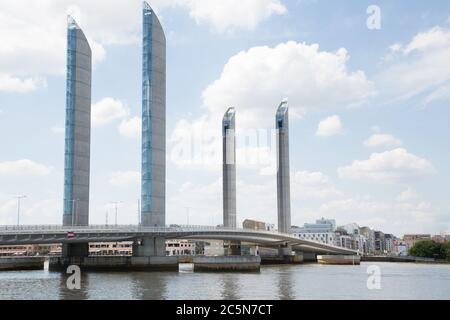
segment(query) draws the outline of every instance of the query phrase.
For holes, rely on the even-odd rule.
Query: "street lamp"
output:
[[[17,226],[21,225],[20,224],[20,200],[27,197],[26,195],[20,195],[16,196],[16,197],[18,201],[18,205],[17,218]]]
[[[118,212],[118,205],[124,202],[121,201],[116,201],[118,202],[112,202],[110,203],[115,205],[115,226],[117,226]]]

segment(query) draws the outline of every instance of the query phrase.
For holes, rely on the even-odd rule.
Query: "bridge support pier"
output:
[[[307,262],[317,262],[317,255],[315,253],[307,252],[303,252],[302,255],[303,253],[304,261]]]
[[[288,256],[292,256],[292,247],[289,245],[283,245],[278,249],[279,255],[280,256],[284,257]]]
[[[89,254],[89,244],[87,243],[75,243],[71,244],[63,244],[62,247],[62,257],[87,257]]]
[[[241,254],[241,242],[224,242],[224,255],[227,256],[240,256]]]
[[[59,270],[65,271],[69,265],[77,265],[83,270],[106,271],[178,271],[178,257],[166,257],[165,246],[165,239],[161,237],[147,237],[133,243],[133,256],[88,256],[88,244],[65,244],[63,247],[63,253],[62,257],[51,257],[49,265],[50,270],[60,271]]]
[[[289,264],[300,264],[304,262],[303,254],[299,253],[293,253],[292,246],[286,243],[278,247],[278,255],[271,255],[261,256],[261,263],[268,265]]]
[[[134,242],[133,245],[133,257],[148,257],[155,256],[162,257],[166,256],[165,238],[159,237],[146,237]]]

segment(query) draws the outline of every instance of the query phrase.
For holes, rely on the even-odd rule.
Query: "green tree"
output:
[[[443,254],[443,247],[442,245],[431,240],[427,240],[425,241],[421,241],[419,242],[413,247],[409,250],[410,255],[418,257],[433,258],[441,259],[445,258]]]
[[[449,261],[450,261],[450,242],[448,242],[442,245],[443,258]]]

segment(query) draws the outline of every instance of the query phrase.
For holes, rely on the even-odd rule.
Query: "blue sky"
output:
[[[229,105],[235,106],[241,137],[261,132],[270,135],[277,105],[284,97],[289,97],[291,117],[291,172],[292,223],[298,225],[323,217],[334,218],[338,224],[357,223],[397,234],[420,232],[449,232],[450,154],[447,147],[450,91],[450,11],[447,1],[412,2],[408,1],[334,1],[242,0],[238,1],[161,0],[149,2],[160,16],[167,40],[167,223],[186,223],[188,211],[190,224],[217,224],[221,222],[221,169],[219,161],[194,158],[201,155],[189,142],[199,143],[204,150],[216,150],[220,143],[220,120]],[[16,220],[16,194],[28,195],[22,202],[22,223],[61,223],[62,209],[65,96],[65,15],[71,13],[88,36],[94,53],[92,98],[93,122],[91,154],[91,224],[103,224],[107,213],[113,222],[113,201],[124,201],[119,207],[119,223],[136,223],[139,192],[140,148],[139,130],[141,78],[141,1],[104,1],[6,1],[0,3],[0,38],[4,43],[0,51],[0,224],[14,224]],[[238,220],[254,218],[276,223],[276,184],[270,145],[245,143],[243,137],[238,144]],[[371,4],[379,7],[381,15],[381,29],[368,29],[366,22],[370,15],[366,11]],[[187,146],[195,149],[191,157],[180,159],[174,152]],[[209,136],[205,141],[197,141],[195,131]]]

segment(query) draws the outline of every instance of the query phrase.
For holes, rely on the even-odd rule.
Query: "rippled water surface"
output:
[[[409,264],[405,263],[363,263],[359,266],[330,266],[311,264],[292,266],[284,266],[262,267],[260,273],[193,273],[190,265],[181,265],[180,272],[130,272],[91,272],[82,274],[81,290],[68,290],[66,285],[67,275],[59,272],[39,271],[16,271],[0,272],[0,299],[207,299],[381,299],[450,299],[450,265]],[[367,268],[372,265],[378,265],[381,271],[381,290],[371,290],[367,289]]]

